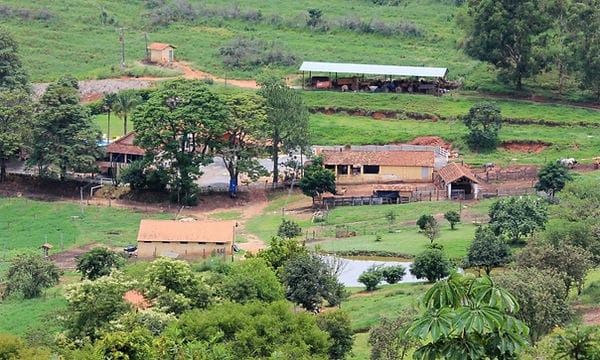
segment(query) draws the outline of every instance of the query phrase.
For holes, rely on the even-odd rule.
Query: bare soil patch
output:
[[[580,307],[577,309],[581,312],[582,316],[583,325],[588,326],[600,325],[600,306],[591,306],[589,307]]]
[[[412,141],[408,143],[412,145],[431,146],[438,146],[443,148],[449,150],[452,148],[452,144],[444,141],[441,137],[437,136],[424,136],[422,137],[418,137],[412,140]]]
[[[49,256],[50,259],[55,262],[57,266],[63,270],[75,270],[76,265],[78,257],[94,248],[99,247],[103,247],[108,248],[114,251],[118,252],[122,251],[122,248],[116,247],[111,247],[104,244],[97,243],[93,243],[82,246],[70,249],[60,253]]]
[[[501,147],[507,150],[516,152],[535,153],[540,153],[547,148],[550,144],[544,142],[528,141],[512,141],[508,142],[502,142]]]

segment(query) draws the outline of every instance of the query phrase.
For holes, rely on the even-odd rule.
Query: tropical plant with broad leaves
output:
[[[490,277],[475,278],[474,276],[464,276],[454,271],[447,279],[439,281],[430,288],[424,296],[421,304],[425,309],[421,316],[414,320],[407,329],[408,335],[425,343],[414,352],[414,359],[477,359],[482,358],[501,359],[514,357],[527,343],[528,327],[512,315],[518,311],[519,306],[514,296],[494,283]]]

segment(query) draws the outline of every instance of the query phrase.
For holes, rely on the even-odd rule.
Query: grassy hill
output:
[[[375,5],[369,0],[333,0],[325,3],[318,1],[245,1],[242,6],[231,0],[197,2],[191,1],[191,10],[174,9],[184,20],[168,19],[169,25],[154,25],[167,10],[152,9],[149,1],[44,0],[24,3],[18,0],[3,1],[0,21],[18,40],[25,63],[35,81],[53,80],[65,72],[71,72],[79,78],[91,78],[110,75],[111,69],[117,71],[121,60],[120,27],[124,27],[126,62],[130,66],[145,57],[144,31],[151,41],[169,42],[177,46],[176,58],[190,62],[200,69],[220,76],[251,77],[262,67],[225,69],[218,50],[239,36],[265,41],[279,49],[294,55],[297,64],[285,67],[286,71],[293,72],[301,60],[432,66],[449,67],[451,78],[480,77],[485,68],[482,64],[469,58],[455,46],[462,35],[453,20],[457,9],[450,0],[406,1],[400,6],[392,7]],[[308,10],[314,7],[322,11],[321,24],[314,29],[307,28]]]

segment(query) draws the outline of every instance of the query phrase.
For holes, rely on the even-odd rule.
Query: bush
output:
[[[302,230],[299,225],[295,222],[291,220],[283,219],[278,229],[277,236],[285,239],[289,239],[297,237],[302,234]]]
[[[376,289],[379,284],[383,279],[383,274],[381,269],[378,265],[373,265],[364,272],[359,276],[358,281],[366,286],[366,291],[372,291]]]
[[[415,257],[412,265],[410,271],[413,275],[419,279],[425,278],[430,282],[435,282],[449,275],[451,270],[451,263],[442,250],[431,248],[433,249],[428,249]]]
[[[460,222],[460,215],[457,211],[451,210],[444,214],[445,219],[450,223],[452,231],[453,229],[454,231],[455,225],[456,223]]]
[[[436,223],[435,218],[431,215],[422,215],[417,221],[417,223],[416,223],[420,230],[424,230],[429,226],[434,226]]]
[[[391,266],[385,267],[381,270],[383,278],[388,284],[394,284],[402,280],[403,276],[406,274],[406,270],[404,266],[400,265],[395,265],[397,266]]]
[[[223,63],[230,68],[242,68],[246,69],[257,68],[266,65],[275,65],[290,66],[298,63],[299,57],[283,47],[279,42],[267,42],[263,40],[258,40],[247,38],[242,36],[238,36],[219,49]]]

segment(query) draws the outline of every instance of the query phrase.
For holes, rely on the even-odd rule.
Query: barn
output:
[[[447,195],[449,199],[477,199],[479,190],[478,185],[478,181],[471,171],[466,167],[457,163],[450,163],[438,170],[436,177],[436,182],[441,187],[447,190]]]
[[[232,254],[235,235],[236,221],[187,221],[142,219],[140,224],[137,242],[137,256],[144,258],[153,258],[164,256],[187,259],[207,258],[213,254],[218,254],[224,257]]]
[[[341,185],[348,184],[373,183],[408,182],[432,182],[435,159],[435,151],[380,150],[374,151],[361,151],[344,148],[337,150],[321,150],[325,168],[330,169],[336,174],[336,182]]]
[[[148,50],[150,51],[150,61],[158,63],[168,63],[173,62],[174,58],[174,52],[175,46],[167,43],[153,43],[148,46]]]

